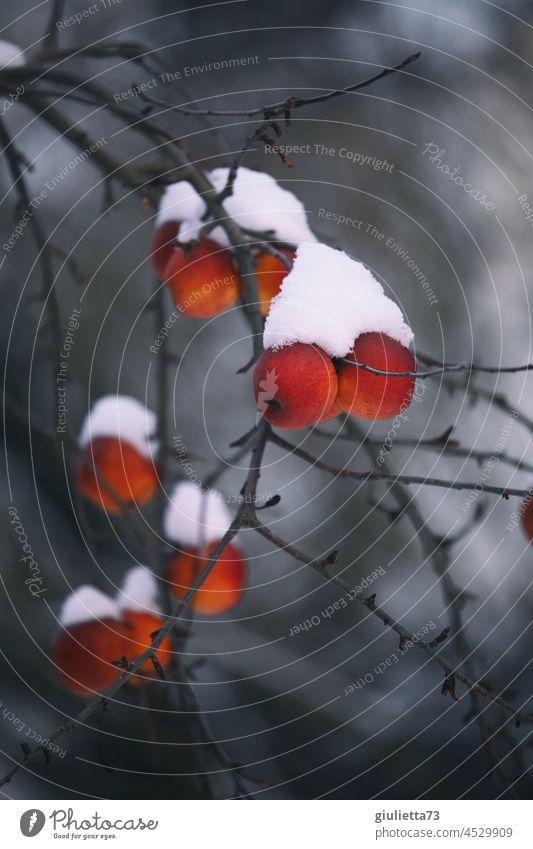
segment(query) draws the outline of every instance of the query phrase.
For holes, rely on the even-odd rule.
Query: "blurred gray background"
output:
[[[504,9],[487,2],[412,3],[297,0],[283,5],[253,0],[204,6],[154,0],[124,0],[60,31],[60,47],[73,48],[102,40],[142,42],[179,79],[152,92],[167,103],[201,101],[216,108],[237,108],[346,86],[421,49],[419,62],[363,91],[297,111],[280,143],[310,146],[310,153],[290,154],[291,170],[258,142],[245,164],[267,171],[304,201],[314,231],[368,265],[401,305],[415,333],[416,350],[447,360],[509,365],[531,360],[531,228],[518,198],[532,197],[531,4],[514,0]],[[195,690],[213,732],[233,758],[271,786],[247,785],[257,798],[337,798],[496,797],[531,764],[527,727],[509,731],[510,740],[496,740],[496,763],[519,741],[522,763],[513,755],[495,769],[483,748],[467,695],[457,704],[441,695],[442,671],[414,648],[400,658],[396,638],[355,602],[306,632],[290,637],[291,627],[319,614],[340,592],[250,532],[239,539],[249,561],[248,590],[241,605],[224,618],[194,622],[185,660],[197,662]],[[122,529],[86,509],[93,532],[88,538],[70,498],[71,462],[8,410],[5,429],[1,553],[1,711],[1,773],[17,758],[28,727],[43,736],[81,708],[60,686],[48,657],[59,605],[70,588],[89,581],[110,592],[130,565],[146,555]],[[52,242],[75,259],[81,280],[57,257],[55,287],[65,323],[73,308],[83,309],[71,359],[68,426],[75,435],[91,400],[115,390],[155,403],[154,314],[144,309],[154,286],[148,255],[153,216],[137,195],[113,186],[111,209],[98,169],[88,160],[61,181],[37,213]],[[270,447],[260,485],[261,492],[282,495],[281,503],[262,514],[276,532],[315,557],[339,547],[338,570],[354,585],[379,567],[386,572],[373,587],[380,603],[412,631],[434,622],[435,634],[451,622],[441,585],[407,518],[394,523],[373,502],[392,503],[384,488],[339,481]],[[215,796],[231,793],[227,775],[198,740],[191,716],[177,710],[173,682],[157,682],[143,694],[123,691],[109,712],[61,739],[66,756],[34,762],[3,789],[8,798],[100,797],[191,798],[207,793],[196,772],[212,771]],[[481,521],[451,551],[450,572],[456,584],[468,590],[462,615],[476,658],[476,674],[527,711],[531,690],[531,635],[533,556],[520,530],[505,531],[518,502],[489,498]],[[196,474],[205,477],[256,419],[250,376],[234,374],[250,357],[249,330],[237,309],[207,324],[179,318],[166,346],[183,360],[172,372],[168,426],[194,456]],[[28,228],[1,267],[0,333],[6,393],[53,428],[53,367],[41,327],[40,274],[33,237]],[[421,403],[413,404],[398,434],[402,439],[435,437],[454,424],[460,445],[494,452],[509,415],[486,400],[473,402],[458,376],[454,393],[439,379],[426,380]],[[158,119],[205,168],[226,164],[254,125],[247,119],[195,119],[166,113]],[[35,196],[77,153],[19,103],[2,118],[32,168],[28,183]],[[124,162],[142,154],[147,162],[158,156],[140,136],[123,129],[104,112],[65,100],[56,107]],[[480,482],[479,463],[410,447],[395,447],[389,461],[395,471]],[[455,533],[469,521],[474,508],[461,509],[469,493],[410,487],[425,521],[439,534]],[[122,60],[77,57],[67,67],[97,80],[112,94],[149,79],[150,73]],[[14,8],[4,1],[3,36],[35,54],[50,11],[23,1]],[[46,582],[46,599],[30,597],[7,509],[17,507]],[[333,465],[367,469],[370,460],[358,445],[298,433],[304,447]],[[476,384],[500,394],[533,418],[529,376],[522,374],[474,377]],[[17,198],[4,162],[2,169],[2,244],[18,222]],[[531,431],[515,421],[504,446],[507,454],[529,460]],[[428,145],[438,145],[440,159],[486,197],[489,210],[429,160]],[[493,484],[528,487],[531,475],[499,462],[490,477]],[[186,76],[185,68],[246,56],[258,59],[241,69],[207,70]],[[389,245],[392,238],[428,279],[438,302],[432,304],[412,269]],[[240,490],[247,460],[221,477],[220,487],[228,496]],[[509,793],[529,799],[532,785],[527,774]],[[345,697],[345,687],[371,673],[372,683]],[[491,707],[483,716],[493,730],[504,718]],[[361,162],[366,155],[391,164],[379,170]],[[361,227],[335,224],[335,214],[359,220]],[[384,439],[391,424],[372,427],[371,438]],[[382,676],[371,671],[392,656],[398,657]],[[67,16],[87,8],[83,2],[67,2]],[[454,638],[442,651],[455,660],[457,646]],[[18,731],[11,712],[26,726]]]

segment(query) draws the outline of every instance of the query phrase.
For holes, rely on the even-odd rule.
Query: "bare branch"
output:
[[[476,489],[480,493],[484,492],[494,494],[506,499],[512,496],[523,498],[531,496],[531,489],[525,489],[501,487],[475,482],[445,480],[436,478],[413,475],[397,475],[393,473],[370,470],[361,472],[345,468],[334,467],[314,457],[308,452],[289,442],[273,432],[269,439],[274,443],[304,460],[313,466],[340,478],[349,478],[362,481],[375,480],[390,483],[402,483],[408,485],[423,485],[459,491]]]
[[[369,78],[341,89],[332,90],[320,95],[304,98],[292,96],[284,100],[246,110],[191,109],[183,106],[177,106],[169,104],[155,98],[145,96],[146,101],[170,111],[175,111],[186,116],[235,117],[253,117],[261,114],[265,119],[280,116],[284,117],[296,109],[313,104],[325,102],[348,93],[352,93],[367,87],[380,80],[390,75],[401,71],[420,57],[422,52],[418,51],[405,59],[394,67],[386,68]]]

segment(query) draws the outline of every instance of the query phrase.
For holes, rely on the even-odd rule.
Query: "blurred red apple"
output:
[[[175,245],[180,226],[180,222],[176,221],[167,221],[155,228],[152,236],[151,245],[151,258],[155,273],[160,280],[164,280],[165,269],[175,249]]]
[[[231,253],[212,239],[204,239],[186,250],[180,247],[174,248],[164,271],[163,278],[170,290],[177,309],[187,316],[194,318],[208,318],[218,315],[233,306],[237,301],[240,295],[239,277]]]
[[[127,644],[125,654],[130,662],[143,653],[152,643],[152,634],[160,629],[163,623],[161,618],[151,613],[137,610],[123,610],[123,618],[126,628],[126,638]],[[148,683],[150,679],[156,677],[157,673],[151,660],[146,660],[136,673],[128,677],[128,683],[136,686]],[[166,636],[156,653],[157,659],[163,670],[168,668],[172,659],[172,652],[170,636]]]
[[[129,507],[145,505],[155,494],[158,484],[157,472],[152,460],[139,453],[134,446],[127,442],[114,437],[95,437],[85,448],[83,456],[79,459],[76,475],[76,485],[79,492],[96,506],[113,514],[122,513],[122,507],[106,488],[105,483]],[[94,466],[99,477],[94,473]]]
[[[86,698],[100,694],[114,683],[120,671],[112,662],[119,661],[127,654],[126,627],[118,619],[108,618],[98,619],[94,618],[70,626],[57,633],[52,650],[52,658],[57,667],[57,673],[66,688],[75,695]]]
[[[239,550],[234,545],[228,545],[213,568],[208,577],[194,597],[190,605],[191,609],[197,613],[208,616],[223,613],[237,605],[243,596],[245,580],[245,562]],[[170,559],[168,573],[168,579],[170,583],[170,590],[177,599],[182,599],[195,579],[205,566],[209,556],[217,545],[214,541],[200,555],[196,548],[190,548]]]

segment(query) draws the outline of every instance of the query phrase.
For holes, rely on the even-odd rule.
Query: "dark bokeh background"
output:
[[[531,7],[527,2],[508,2],[505,10],[483,1],[394,3],[293,0],[282,5],[253,0],[204,7],[160,0],[125,0],[61,32],[60,45],[69,48],[103,40],[143,41],[155,59],[183,78],[153,92],[169,104],[202,100],[221,109],[256,104],[351,84],[421,48],[422,60],[375,87],[297,112],[281,143],[334,147],[334,155],[294,154],[290,171],[257,143],[245,164],[268,171],[303,200],[316,233],[368,264],[402,306],[415,333],[416,349],[450,360],[513,364],[530,360],[531,230],[517,199],[532,194]],[[240,539],[249,560],[249,590],[229,619],[195,622],[186,660],[206,660],[196,671],[195,691],[216,737],[252,774],[273,783],[272,790],[249,784],[259,798],[370,797],[495,797],[505,788],[484,752],[466,697],[458,704],[440,695],[441,670],[413,648],[372,684],[347,697],[343,689],[399,651],[394,638],[355,603],[305,633],[289,638],[290,628],[337,600],[339,592],[250,533]],[[89,537],[70,499],[70,459],[28,428],[8,411],[0,529],[2,710],[17,715],[25,731],[0,715],[2,771],[18,756],[28,727],[44,736],[81,707],[59,687],[48,654],[59,604],[69,588],[88,581],[110,591],[130,564],[146,555],[117,523],[114,528],[88,509]],[[78,166],[48,197],[38,213],[48,235],[76,260],[80,281],[58,257],[55,286],[65,322],[73,307],[83,309],[71,362],[68,426],[75,435],[92,398],[118,390],[155,403],[154,315],[143,309],[154,288],[148,256],[152,214],[137,195],[112,187],[111,207],[98,169],[89,161]],[[370,505],[386,491],[339,481],[269,448],[260,491],[283,496],[267,516],[278,533],[313,555],[340,548],[338,567],[354,585],[381,565],[386,573],[374,587],[381,604],[413,631],[432,621],[439,630],[449,623],[440,584],[408,520],[395,523]],[[62,739],[66,753],[48,765],[38,759],[3,790],[8,797],[195,797],[206,792],[195,772],[219,770],[212,783],[217,796],[230,793],[228,778],[197,739],[192,717],[177,710],[175,683],[158,682],[143,695],[122,692],[110,712]],[[480,675],[526,709],[531,687],[532,555],[519,531],[504,530],[517,503],[490,499],[482,522],[452,550],[450,571],[456,584],[469,588],[463,613]],[[251,352],[247,326],[238,310],[207,325],[182,318],[174,325],[168,348],[183,357],[169,395],[170,436],[180,435],[202,478],[255,419],[249,375],[234,376]],[[28,228],[1,268],[0,338],[6,392],[49,426],[54,426],[52,367],[41,317],[40,274],[32,235]],[[401,437],[434,437],[453,424],[460,444],[495,451],[506,413],[428,380],[421,404],[413,404]],[[159,119],[205,167],[227,163],[253,126],[247,119],[195,119],[166,114]],[[33,168],[28,179],[33,195],[76,154],[20,104],[3,118]],[[100,112],[65,101],[57,107],[125,162],[144,153],[146,161],[158,160],[158,152]],[[480,481],[478,463],[397,447],[390,460],[395,470]],[[410,489],[425,519],[440,533],[459,529],[470,517],[461,508],[467,495],[427,487]],[[3,2],[3,36],[34,52],[46,26],[48,9]],[[120,59],[96,60],[78,57],[68,67],[105,85],[112,95],[151,75]],[[47,583],[45,600],[31,598],[6,509],[15,503]],[[520,374],[475,378],[533,416],[529,377]],[[495,205],[490,212],[442,173],[423,153],[430,142],[445,150],[442,157]],[[3,243],[19,217],[5,162],[1,171]],[[336,442],[325,454],[330,463],[367,469],[368,458],[349,443]],[[521,740],[525,758],[522,768],[513,755],[501,765],[510,782],[531,762],[524,727],[498,749],[500,756]],[[405,249],[427,278],[439,302],[432,305],[408,265],[385,245],[389,237]],[[206,71],[185,78],[185,67],[255,55],[260,61],[237,70]],[[530,431],[515,422],[504,450],[528,459]],[[527,487],[529,476],[499,462],[490,482]],[[341,148],[389,161],[394,168],[380,171],[340,157]],[[227,495],[240,491],[244,468],[229,469],[219,485]],[[364,221],[360,230],[325,221],[321,209]],[[307,450],[318,455],[328,443],[302,433]],[[527,776],[512,792],[528,799],[532,787]],[[503,718],[490,707],[486,717],[493,729]],[[382,439],[390,426],[381,424],[371,434]],[[88,5],[68,1],[67,15]],[[444,651],[455,657],[454,641]]]

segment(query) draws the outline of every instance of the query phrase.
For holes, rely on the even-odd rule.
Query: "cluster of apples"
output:
[[[152,634],[160,628],[163,622],[160,608],[156,600],[157,588],[155,577],[146,569],[139,565],[128,572],[121,590],[114,598],[89,585],[81,586],[65,600],[59,615],[60,628],[55,637],[52,653],[58,676],[68,691],[82,698],[92,697],[103,692],[115,682],[124,659],[132,659],[143,653],[152,643]],[[147,660],[136,673],[128,676],[128,685],[137,686],[149,683],[156,675],[155,666]],[[157,652],[157,658],[163,671],[169,667],[172,657],[170,639],[166,637]]]
[[[152,498],[159,486],[158,472],[153,456],[157,446],[153,436],[156,430],[156,415],[130,396],[104,396],[96,402],[83,423],[79,439],[82,450],[76,473],[76,485],[79,493],[99,509],[116,515],[125,510],[142,507]],[[168,578],[171,590],[178,599],[183,597],[231,523],[231,516],[222,495],[214,490],[205,492],[189,481],[175,486],[164,514],[164,527],[167,539],[182,546],[182,550],[170,559]],[[190,607],[198,613],[212,615],[224,612],[237,604],[242,596],[245,572],[244,561],[236,546],[228,546],[200,591],[195,597]]]
[[[258,360],[254,373],[254,389],[258,410],[268,422],[283,429],[299,429],[330,420],[343,413],[365,420],[382,420],[392,418],[407,408],[411,402],[415,380],[414,376],[398,377],[380,376],[343,362],[334,360],[319,346],[303,343],[296,343],[276,350],[266,349]],[[345,359],[388,373],[414,372],[417,366],[410,350],[388,335],[374,332],[363,334],[356,339]]]
[[[206,319],[217,315],[233,307],[240,299],[241,285],[239,270],[229,249],[225,232],[221,226],[213,226],[208,235],[204,235],[206,206],[201,197],[195,193],[189,183],[182,182],[169,186],[163,196],[152,239],[151,258],[155,273],[168,287],[178,310],[191,318]],[[235,181],[232,195],[225,203],[228,214],[244,228],[272,232],[271,245],[291,263],[295,252],[279,243],[286,242],[297,244],[303,239],[315,239],[308,227],[304,208],[293,194],[283,189],[269,175],[240,167]],[[255,269],[260,307],[263,316],[267,316],[272,298],[279,292],[281,284],[288,271],[286,266],[278,257],[258,248],[255,254]],[[218,168],[208,175],[216,190],[222,190],[230,173],[227,168]],[[258,209],[258,197],[262,201]]]
[[[285,277],[280,293],[273,301],[266,321],[264,337],[265,350],[256,364],[253,380],[257,408],[266,420],[282,429],[299,429],[329,420],[342,413],[366,420],[390,419],[406,409],[412,401],[416,364],[408,346],[413,337],[397,305],[385,295],[381,286],[366,267],[341,252],[320,244],[302,244],[298,249],[292,271]],[[373,374],[369,369],[389,373],[385,375]]]
[[[114,599],[92,586],[84,585],[70,595],[63,604],[59,617],[60,627],[54,641],[52,655],[61,683],[73,694],[86,698],[102,693],[113,684],[122,667],[122,661],[130,661],[144,652],[151,644],[153,635],[162,625],[161,609],[158,603],[156,578],[144,567],[140,566],[130,569],[118,594]],[[229,526],[231,518],[221,493],[212,490],[205,492],[188,482],[177,485],[173,491],[164,515],[164,529],[168,540],[178,544],[178,550],[169,557],[164,578],[166,587],[174,599],[183,599]],[[231,610],[243,597],[246,578],[246,565],[243,555],[235,545],[228,545],[189,605],[191,610],[202,616],[215,616]],[[128,674],[128,684],[135,686],[149,683],[157,675],[152,661],[146,661],[135,674]],[[157,659],[164,672],[171,664],[172,652],[170,638],[166,637],[157,651]]]

